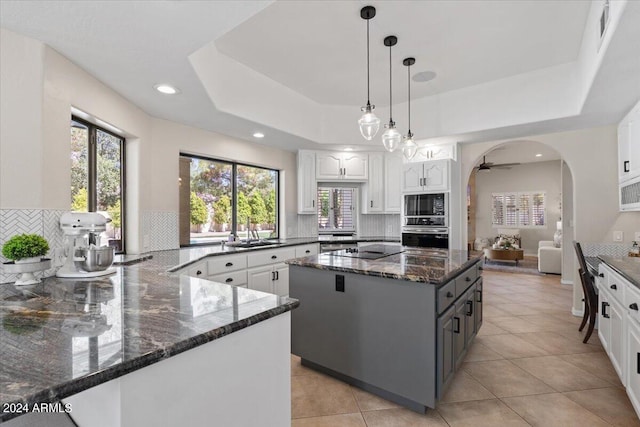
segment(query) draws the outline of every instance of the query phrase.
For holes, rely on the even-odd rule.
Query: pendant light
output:
[[[389,76],[390,86],[390,116],[389,123],[385,126],[386,130],[382,136],[382,141],[386,150],[393,152],[400,144],[402,140],[402,135],[395,127],[395,123],[392,118],[392,64],[391,47],[397,44],[397,36],[387,36],[384,40],[384,45],[389,47],[389,59],[390,57],[389,66],[390,72]]]
[[[376,117],[373,111],[375,109],[375,105],[371,105],[369,97],[370,99],[369,62],[369,20],[375,17],[376,9],[372,6],[366,6],[361,9],[360,14],[361,18],[366,20],[367,24],[367,105],[361,108],[364,113],[362,117],[358,121],[361,134],[367,140],[372,140],[379,130],[380,124],[380,119]]]
[[[410,57],[403,60],[403,65],[407,66],[408,74],[408,132],[404,139],[404,143],[402,149],[404,157],[408,160],[410,160],[414,157],[417,152],[418,148],[416,144],[413,139],[413,135],[411,131],[411,93],[410,88],[411,86],[410,67],[415,64],[415,58]]]

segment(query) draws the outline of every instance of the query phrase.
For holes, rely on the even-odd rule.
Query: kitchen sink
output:
[[[256,241],[242,242],[238,242],[228,243],[227,245],[229,246],[241,248],[246,248],[259,247],[276,245],[278,243],[277,242],[261,240],[254,240]]]

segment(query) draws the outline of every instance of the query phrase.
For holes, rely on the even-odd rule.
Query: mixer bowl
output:
[[[115,248],[107,246],[101,247],[77,248],[75,252],[74,264],[76,268],[88,272],[101,271],[105,270],[111,266],[114,260]]]

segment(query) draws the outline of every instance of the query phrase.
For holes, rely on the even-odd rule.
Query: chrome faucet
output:
[[[249,217],[247,217],[247,242],[251,242],[251,231],[250,227],[251,223],[251,218]]]

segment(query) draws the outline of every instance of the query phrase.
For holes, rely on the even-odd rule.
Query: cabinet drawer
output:
[[[246,286],[247,282],[247,273],[245,269],[241,271],[227,272],[221,274],[210,276],[206,279],[213,281],[230,285],[239,286]]]
[[[207,264],[204,262],[201,262],[194,264],[191,266],[187,267],[186,271],[186,275],[199,278],[205,278],[207,275]]]
[[[613,298],[622,304],[624,302],[623,293],[626,286],[626,281],[617,274],[610,271],[606,271],[605,275],[607,278],[606,284],[607,290]]]
[[[460,276],[456,277],[455,282],[455,292],[456,298],[463,294],[475,281],[477,277],[477,267],[475,264],[463,272]]]
[[[283,262],[289,259],[292,259],[296,257],[295,248],[291,247],[289,248],[284,248],[272,250],[261,250],[255,251],[247,255],[247,263],[249,267],[278,263]]]
[[[625,311],[629,314],[629,319],[636,322],[636,325],[640,326],[640,290],[631,284],[626,284],[624,307]]]
[[[439,314],[445,311],[454,301],[456,297],[456,289],[455,280],[452,280],[438,290],[437,299],[437,310]]]
[[[247,265],[247,255],[241,254],[243,255],[218,256],[212,257],[208,262],[208,270],[209,274],[216,274],[221,273],[227,271],[234,271],[242,269],[246,269]]]
[[[295,246],[295,256],[296,258],[314,255],[318,255],[318,245],[316,244],[311,244],[307,245]]]

